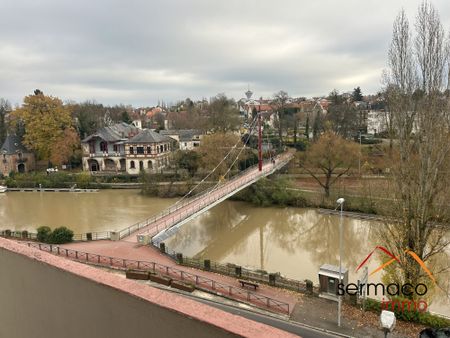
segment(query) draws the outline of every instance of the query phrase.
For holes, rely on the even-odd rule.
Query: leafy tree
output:
[[[211,102],[207,108],[208,122],[208,126],[210,130],[221,132],[233,131],[238,129],[240,122],[239,112],[233,99],[227,98],[225,94],[217,94],[211,101]]]
[[[363,97],[362,92],[360,87],[359,86],[353,89],[352,99],[354,102],[358,101],[362,101],[363,99]]]
[[[215,172],[214,177],[218,177],[225,174],[227,170],[233,163],[237,167],[238,161],[234,161],[242,146],[239,136],[233,133],[215,133],[204,137],[198,151],[201,157],[201,166],[207,170],[213,170],[218,164],[219,166]],[[221,164],[220,163],[231,150],[231,152]]]
[[[356,107],[351,103],[347,102],[343,102],[338,104],[331,104],[327,112],[326,120],[330,122],[330,125],[333,131],[338,134],[345,138],[351,138],[358,130],[359,125],[358,122],[358,111]]]
[[[132,121],[127,111],[123,111],[121,115],[121,121],[126,123],[131,125]]]
[[[84,138],[92,134],[99,128],[103,126],[102,121],[103,121],[103,117],[106,111],[105,107],[101,104],[97,103],[93,101],[86,101],[86,102],[75,104],[73,104],[71,108],[73,116],[77,122],[77,127],[80,137]]]
[[[10,106],[8,102],[2,98],[0,100],[0,146],[2,145],[5,140],[7,135],[7,131],[6,116],[7,112],[10,110]]]
[[[189,151],[181,151],[177,152],[175,159],[178,166],[181,168],[188,170],[189,174],[192,176],[194,176],[198,169],[200,164],[200,155],[195,151],[191,151],[187,150]]]
[[[317,142],[310,146],[300,159],[300,166],[317,181],[324,190],[326,196],[330,197],[330,188],[337,180],[341,176],[348,173],[356,165],[359,153],[358,147],[354,142],[348,141],[331,131],[327,131],[320,136]]]
[[[52,146],[51,149],[50,161],[55,164],[60,164],[67,163],[69,159],[75,155],[76,151],[80,145],[80,140],[79,136],[73,128],[64,129],[62,137],[58,138]]]
[[[40,91],[36,90],[37,94],[26,96],[22,107],[12,112],[12,119],[17,123],[23,122],[25,130],[23,140],[24,144],[30,149],[35,151],[39,159],[47,160],[54,160],[53,164],[61,164],[66,162],[69,158],[71,154],[70,149],[74,149],[77,145],[79,141],[74,135],[75,130],[72,124],[71,112],[69,108],[63,105],[62,101],[58,98],[50,96],[46,96]],[[63,146],[64,149],[58,149],[56,145]]]

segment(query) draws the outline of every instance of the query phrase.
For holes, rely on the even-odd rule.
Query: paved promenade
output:
[[[236,278],[189,267],[179,265],[166,255],[163,254],[155,248],[150,246],[142,246],[135,243],[124,241],[115,241],[101,240],[103,241],[83,242],[76,242],[68,244],[60,245],[60,247],[101,255],[126,259],[156,262],[171,267],[175,267],[179,270],[205,277],[220,283],[226,284],[240,288],[240,284]],[[261,284],[256,292],[252,289],[245,289],[245,290],[289,304],[290,313],[301,296],[302,295],[290,291],[273,287],[267,285]]]

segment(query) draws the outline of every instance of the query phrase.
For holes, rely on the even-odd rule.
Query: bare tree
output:
[[[277,122],[279,138],[280,146],[284,145],[283,144],[283,125],[285,117],[287,105],[289,101],[289,97],[288,93],[282,90],[274,94],[274,98],[272,102],[272,104],[277,113]]]
[[[414,40],[404,11],[400,12],[393,25],[393,35],[388,57],[389,70],[386,74],[386,94],[390,115],[391,131],[395,133],[395,147],[391,153],[392,183],[393,194],[396,202],[392,203],[390,212],[397,220],[385,225],[381,230],[381,237],[387,246],[401,257],[402,265],[388,278],[401,282],[428,282],[420,268],[408,255],[404,254],[405,249],[413,250],[422,260],[432,262],[436,255],[443,254],[448,243],[445,235],[446,229],[441,225],[450,221],[450,214],[447,210],[450,195],[446,189],[450,181],[448,173],[450,166],[450,123],[449,102],[443,93],[446,74],[447,53],[445,47],[445,35],[437,12],[428,2],[423,2],[419,7],[415,28],[416,34]]]
[[[320,137],[302,156],[299,163],[301,168],[305,170],[324,190],[326,197],[330,197],[330,187],[342,176],[349,173],[352,168],[356,165],[359,152],[357,144],[351,141],[346,140],[332,131],[328,130],[320,136]]]

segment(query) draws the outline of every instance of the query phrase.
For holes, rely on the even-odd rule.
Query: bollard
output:
[[[177,262],[180,264],[184,263],[183,262],[183,254],[181,253],[177,253],[176,256]]]
[[[270,273],[269,276],[269,285],[275,286],[276,274]]]
[[[242,267],[240,266],[236,266],[235,269],[235,273],[237,277],[241,277],[242,275]]]
[[[165,243],[163,242],[161,242],[160,245],[160,250],[162,253],[166,253],[165,247]]]
[[[209,259],[205,259],[204,262],[204,270],[209,271],[210,271],[211,267],[211,263]]]

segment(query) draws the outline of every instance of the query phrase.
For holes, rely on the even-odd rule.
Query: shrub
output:
[[[432,314],[428,312],[420,312],[413,310],[409,310],[405,307],[402,311],[399,306],[394,306],[394,311],[396,318],[405,321],[409,321],[418,323],[427,326],[438,328],[442,328],[450,326],[450,320]],[[367,298],[366,303],[366,309],[377,313],[381,313],[381,303],[378,301],[373,299]],[[395,297],[392,299],[401,303],[404,299]],[[391,311],[391,307],[389,307],[390,312]]]
[[[72,242],[73,238],[73,231],[65,227],[58,227],[60,228],[56,228],[49,234],[48,239],[48,243],[55,244],[62,244],[70,242]]]
[[[27,237],[28,239],[28,231],[27,230],[23,230],[21,233],[22,238],[26,239]]]
[[[37,228],[37,240],[40,242],[48,243],[49,236],[51,233],[51,229],[47,226],[42,226]]]
[[[8,229],[4,231],[5,236],[10,237],[11,235],[11,230]]]

